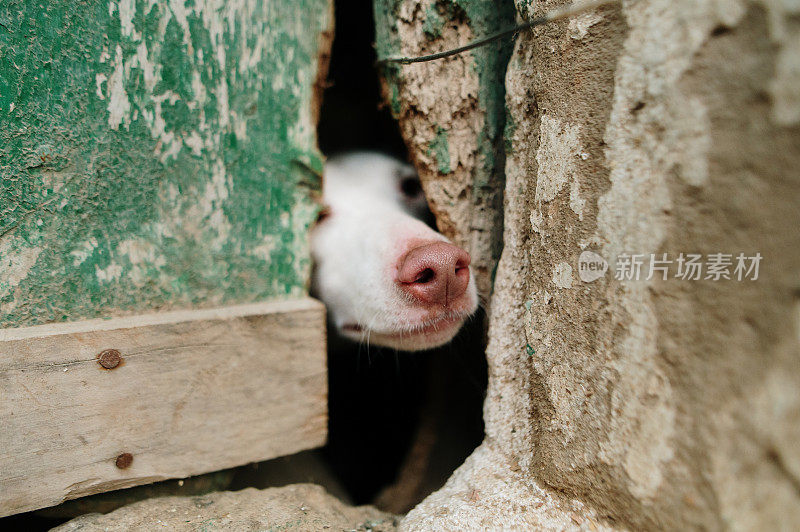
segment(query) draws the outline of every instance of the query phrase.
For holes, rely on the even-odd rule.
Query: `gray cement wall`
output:
[[[410,530],[490,528],[625,529],[795,529],[800,523],[800,336],[800,6],[796,2],[638,0],[604,8],[518,36],[505,76],[505,208],[493,219],[504,219],[503,250],[495,280],[488,352],[490,383],[485,407],[486,441],[446,485],[410,513],[401,525]],[[470,196],[445,193],[454,176],[474,176],[483,118],[452,110],[480,108],[470,76],[486,65],[467,53],[434,66],[403,66],[387,75],[387,89],[419,165],[435,212],[470,212]],[[433,39],[429,31],[411,31],[433,12],[446,17],[449,8],[471,2],[408,0],[394,2],[399,18],[386,46],[401,54],[437,51],[472,38],[473,21],[465,8],[452,29]],[[450,137],[448,172],[427,163],[431,152],[415,135],[472,117]],[[658,269],[649,281],[646,263],[639,280],[616,279],[621,257],[637,254],[672,260],[664,280]],[[579,256],[589,250],[610,262],[606,274],[589,283],[580,279]],[[680,254],[701,254],[705,266],[698,281],[677,278]],[[737,255],[761,256],[758,279],[737,280]],[[517,16],[524,20],[562,3],[517,1]],[[717,253],[730,255],[729,279],[705,278]],[[448,215],[450,234],[467,235],[475,231],[469,216]],[[483,246],[471,247],[480,265],[492,260]]]

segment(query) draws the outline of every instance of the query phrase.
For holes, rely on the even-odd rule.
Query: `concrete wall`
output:
[[[506,73],[504,246],[494,286],[489,345],[490,386],[485,406],[486,441],[444,487],[409,514],[402,526],[419,530],[481,527],[583,529],[794,529],[800,525],[800,308],[800,64],[800,8],[789,2],[639,0],[609,7],[518,36]],[[430,131],[441,120],[438,109],[468,107],[474,93],[463,73],[486,68],[468,54],[434,66],[406,66],[388,80],[405,132]],[[406,0],[393,3],[396,41],[384,40],[382,50],[398,53],[437,51],[473,37],[468,15],[435,42],[422,28],[428,13],[458,5],[495,3]],[[615,279],[622,254],[663,255],[674,260],[682,254],[732,254],[731,279],[678,280],[676,262],[663,278]],[[428,190],[446,189],[449,175],[470,174],[470,159],[451,159],[450,174],[422,164]],[[610,262],[608,272],[589,283],[580,279],[579,256],[589,250]],[[736,280],[737,254],[762,255],[758,279]],[[517,17],[524,20],[562,2],[516,2]],[[486,129],[478,121],[457,131],[463,145],[475,146]],[[467,217],[453,218],[457,235],[472,232]],[[451,209],[446,195],[431,194],[437,212]],[[403,113],[417,102],[430,102],[426,113]],[[409,137],[417,159],[424,161],[417,143]]]
[[[332,16],[329,0],[262,1],[250,0],[149,1],[65,0],[50,2],[7,0],[0,7],[0,317],[0,328],[163,308],[210,306],[305,294],[310,265],[306,231],[317,210],[311,199],[320,187],[321,157],[316,148],[317,79],[325,67]]]

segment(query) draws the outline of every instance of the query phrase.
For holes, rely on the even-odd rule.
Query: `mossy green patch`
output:
[[[443,174],[448,174],[452,172],[449,151],[449,145],[447,131],[442,128],[438,128],[434,139],[429,146],[429,155],[433,156],[436,159],[439,173]]]
[[[425,19],[423,25],[423,30],[428,37],[433,38],[437,38],[441,36],[441,31],[445,21],[439,13],[434,4],[428,4],[425,9]]]

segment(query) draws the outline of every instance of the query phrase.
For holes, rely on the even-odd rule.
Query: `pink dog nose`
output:
[[[444,242],[436,242],[416,247],[399,259],[397,279],[405,292],[423,303],[448,305],[452,301],[465,293],[469,283],[469,266],[471,259],[468,252],[452,244]]]

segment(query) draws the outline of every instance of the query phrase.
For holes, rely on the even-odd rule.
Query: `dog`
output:
[[[410,165],[383,154],[368,152],[354,152],[330,158],[325,165],[323,178],[323,207],[311,234],[311,249],[314,266],[312,293],[326,304],[331,322],[339,335],[354,341],[406,351],[428,350],[448,343],[478,307],[478,296],[470,265],[470,255],[423,222],[427,204],[416,173]]]

